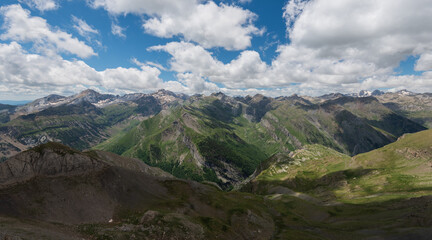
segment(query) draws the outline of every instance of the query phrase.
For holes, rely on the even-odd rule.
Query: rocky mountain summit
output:
[[[151,96],[156,97],[160,102],[162,104],[170,103],[179,99],[184,99],[185,95],[182,94],[178,95],[168,91],[164,90],[160,90],[154,93],[150,94],[137,93],[135,94],[127,94],[122,96],[107,94],[101,94],[91,89],[87,89],[77,94],[67,97],[62,96],[53,94],[36,100],[30,103],[18,107],[15,112],[14,117],[33,113],[41,111],[51,107],[55,107],[65,105],[74,105],[79,104],[83,102],[87,102],[101,108],[111,105],[120,103],[125,102],[132,102],[136,101],[141,98]]]

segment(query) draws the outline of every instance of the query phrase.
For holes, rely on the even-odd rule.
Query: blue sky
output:
[[[250,0],[162,0],[158,1],[146,0],[3,0],[0,5],[0,99],[17,100],[28,100],[54,93],[68,95],[90,88],[103,92],[118,94],[153,91],[161,88],[189,94],[221,91],[231,95],[243,95],[260,93],[272,96],[297,94],[318,95],[333,92],[356,92],[362,89],[370,90],[379,89],[393,91],[405,88],[414,91],[432,91],[432,28],[428,23],[432,21],[432,2],[425,0],[404,1],[400,0],[365,1],[345,0],[326,1],[322,0],[276,0],[272,1]]]

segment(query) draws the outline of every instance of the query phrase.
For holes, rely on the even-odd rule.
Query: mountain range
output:
[[[0,164],[0,232],[3,239],[259,239],[430,239],[432,226],[431,184],[432,130],[404,135],[397,141],[382,148],[351,157],[319,144],[307,145],[293,152],[277,154],[262,162],[253,174],[235,191],[223,191],[213,184],[179,179],[157,168],[151,167],[140,160],[98,150],[78,151],[58,143],[44,144],[18,154]]]
[[[418,104],[423,106],[423,113],[427,114],[428,97],[419,98],[426,95],[408,95],[403,92],[380,94],[381,101],[373,96],[357,97],[335,94],[315,98],[296,96],[272,98],[260,95],[241,97],[231,97],[221,93],[216,93],[209,96],[198,95],[188,96],[163,90],[149,94],[131,94],[120,96],[97,93],[91,89],[69,97],[51,95],[19,107],[3,106],[3,124],[0,125],[1,153],[7,157],[29,148],[51,141],[59,142],[80,150],[94,148],[140,159],[150,165],[159,167],[175,176],[194,180],[217,182],[220,186],[229,188],[236,185],[252,174],[260,162],[278,152],[286,152],[301,148],[306,144],[321,144],[346,154],[353,155],[381,147],[394,141],[403,134],[425,130],[427,125],[417,118],[409,118],[413,115],[403,113],[393,106],[405,106],[403,100],[389,103],[388,99],[395,95],[402,99],[409,97],[419,99]]]
[[[287,239],[293,236],[297,239],[323,239],[366,238],[393,239],[406,238],[429,239],[432,233],[431,205],[432,139],[430,127],[432,116],[432,93],[416,94],[404,90],[394,93],[361,91],[358,95],[331,94],[315,97],[293,95],[273,98],[261,95],[234,97],[219,93],[189,96],[162,90],[147,94],[140,93],[117,96],[87,90],[69,97],[51,95],[20,106],[0,105],[0,203],[0,232],[26,239],[36,232],[48,239],[155,239]]]

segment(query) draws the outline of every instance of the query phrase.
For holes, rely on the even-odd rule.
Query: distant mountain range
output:
[[[0,105],[0,153],[4,158],[40,144],[52,141],[59,142],[80,150],[94,148],[140,159],[152,166],[159,167],[177,177],[202,181],[214,182],[225,188],[231,188],[239,184],[252,174],[261,162],[274,154],[293,151],[309,144],[320,144],[345,154],[354,155],[381,147],[394,141],[403,134],[425,130],[432,123],[432,94],[417,94],[400,91],[396,93],[370,92],[363,91],[357,96],[349,96],[341,94],[331,94],[318,97],[296,96],[272,98],[260,95],[241,97],[231,97],[221,93],[216,93],[209,96],[199,95],[189,96],[162,90],[149,94],[138,93],[119,96],[98,93],[92,90],[87,90],[69,97],[50,95],[21,106]]]
[[[419,94],[402,91],[394,93],[366,92],[351,96],[336,93],[317,97],[295,95],[273,98],[260,95],[233,98],[222,93],[189,96],[162,90],[148,94],[139,93],[117,96],[87,90],[69,97],[51,95],[21,106],[0,105],[0,238],[95,239],[288,239],[294,236],[300,239],[394,239],[403,238],[430,239],[432,226],[431,184],[432,130],[427,130],[432,124],[432,94]]]
[[[277,154],[260,163],[253,175],[239,186],[240,191],[223,192],[211,184],[178,179],[160,169],[151,167],[137,159],[122,157],[112,153],[94,150],[81,152],[58,143],[49,143],[27,150],[0,163],[0,236],[4,239],[213,239],[402,239],[430,239],[432,226],[431,183],[430,178],[432,133],[430,129],[419,133],[404,135],[396,142],[377,150],[351,157],[319,144],[307,145],[290,153]]]

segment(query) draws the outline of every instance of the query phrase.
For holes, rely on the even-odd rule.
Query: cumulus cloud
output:
[[[146,21],[143,25],[147,33],[160,37],[169,38],[178,35],[182,35],[185,40],[197,42],[205,48],[218,47],[223,47],[229,50],[237,50],[244,49],[250,46],[252,35],[261,33],[259,29],[252,25],[252,21],[255,19],[256,15],[251,12],[238,7],[221,4],[217,5],[213,2],[207,2],[209,3],[197,5],[192,13],[186,15],[182,14],[177,16],[172,16],[168,14],[164,14],[159,18],[152,18]]]
[[[423,53],[417,61],[414,69],[417,71],[427,71],[432,69],[432,50],[431,52],[427,52]]]
[[[131,68],[124,68],[120,67],[113,69],[107,69],[101,72],[102,78],[101,85],[108,88],[139,89],[155,89],[159,87],[161,83],[161,81],[158,76],[161,74],[160,70],[154,67],[143,65],[141,69]]]
[[[287,20],[287,29],[292,43],[288,46],[282,46],[279,50],[280,54],[278,61],[284,66],[289,66],[295,63],[308,79],[308,72],[316,73],[311,76],[316,76],[318,80],[327,75],[330,82],[349,83],[355,81],[360,81],[375,76],[387,76],[391,75],[400,62],[410,56],[421,56],[416,68],[423,71],[430,70],[431,65],[429,56],[432,46],[432,29],[428,24],[432,19],[432,4],[426,0],[414,0],[410,1],[396,0],[383,0],[379,1],[369,0],[364,1],[346,0],[336,0],[332,1],[316,0],[307,2],[296,0],[292,0],[286,6],[284,15]],[[301,59],[293,61],[288,59]],[[291,20],[295,21],[292,25]]]
[[[39,10],[40,11],[54,10],[58,8],[59,7],[56,1],[54,0],[19,0],[19,2],[22,2],[33,8],[35,8]]]
[[[251,44],[252,35],[261,35],[264,31],[256,27],[253,23],[257,17],[254,13],[234,5],[216,4],[212,1],[194,0],[181,0],[175,1],[163,0],[159,1],[145,0],[141,1],[131,0],[95,0],[91,3],[93,7],[102,7],[112,14],[126,14],[130,13],[149,16],[149,18],[144,20],[143,26],[146,32],[159,37],[168,38],[175,36],[181,36],[187,41],[193,41],[207,48],[218,47],[223,47],[229,50],[240,50],[249,47]]]
[[[286,25],[290,28],[301,14],[309,1],[307,0],[291,0],[285,5],[284,10],[283,17],[286,21]]]
[[[165,45],[154,46],[149,48],[148,50],[154,51],[158,50],[168,52],[172,57],[170,61],[171,70],[181,73],[192,73],[197,76],[207,79],[213,82],[222,83],[229,88],[244,87],[260,87],[273,85],[272,84],[271,76],[267,74],[272,74],[270,68],[266,63],[262,61],[258,53],[254,51],[243,51],[238,57],[227,64],[221,62],[211,55],[212,54],[201,46],[186,42],[172,42]]]
[[[22,8],[19,4],[14,5],[9,5],[0,7],[0,14],[4,19],[2,27],[5,31],[0,37],[1,40],[10,40],[22,42],[33,42],[38,50],[48,52],[50,51],[71,53],[80,57],[85,58],[96,55],[92,48],[76,38],[72,37],[72,35],[58,29],[53,29],[43,18],[30,16],[30,12]]]
[[[150,65],[135,61],[140,68],[126,68],[120,67],[98,71],[91,67],[81,60],[66,60],[58,55],[48,55],[50,56],[29,53],[18,42],[12,42],[8,44],[4,43],[0,43],[0,95],[4,98],[15,99],[19,96],[28,99],[45,96],[53,93],[67,95],[81,91],[87,88],[92,88],[101,91],[109,90],[109,92],[119,94],[134,92],[142,92],[153,91],[163,88],[177,92],[181,92],[192,94],[199,92],[208,94],[222,90],[217,85],[206,80],[200,76],[192,73],[179,73],[177,77],[179,81],[168,81],[164,82],[158,77],[161,73],[159,69]]]
[[[87,65],[82,61],[77,60],[73,61],[68,61],[63,59],[59,56],[45,56],[37,54],[33,54],[29,53],[22,48],[22,46],[15,42],[11,42],[10,44],[0,44],[0,83],[21,84],[27,86],[45,86],[49,85],[62,86],[77,84],[81,84],[94,85],[99,83],[100,79],[96,71]]]
[[[355,0],[338,0],[332,1],[316,0],[310,1],[290,0],[284,8],[284,14],[291,43],[278,46],[276,57],[268,64],[262,61],[258,53],[254,51],[242,51],[237,58],[226,64],[219,61],[207,50],[199,45],[182,42],[174,42],[150,48],[150,50],[161,50],[173,55],[169,62],[172,70],[184,74],[191,73],[204,79],[222,84],[229,89],[242,88],[273,88],[308,89],[309,93],[317,94],[336,91],[349,92],[365,89],[385,88],[392,89],[403,87],[409,89],[432,90],[431,76],[432,64],[432,30],[428,23],[432,21],[432,4],[426,0],[401,1],[385,0],[379,1],[369,0],[360,2]],[[401,61],[410,56],[418,56],[414,70],[426,72],[418,76],[395,76],[394,69],[398,67]]]
[[[200,75],[210,76],[219,71],[223,64],[212,56],[211,53],[206,50],[201,46],[186,42],[172,42],[165,45],[161,45],[155,46],[148,48],[149,51],[163,51],[167,52],[172,55],[170,62],[171,70],[178,72],[193,72]]]
[[[32,88],[36,91],[47,92],[47,89],[52,90],[65,89],[76,86],[90,86],[103,87],[109,89],[114,89],[137,91],[148,89],[159,89],[163,81],[159,77],[160,71],[154,67],[143,65],[139,68],[122,68],[106,69],[102,71],[97,71],[80,60],[66,60],[58,55],[44,55],[28,53],[21,45],[16,42],[12,42],[8,44],[0,43],[0,85],[10,90],[20,86],[24,89]]]
[[[0,61],[0,91],[6,86],[55,86],[60,89],[70,86],[100,86],[127,91],[162,88],[191,94],[221,91],[234,95],[242,95],[259,93],[273,96],[295,94],[317,95],[330,92],[356,92],[361,89],[384,88],[394,90],[405,88],[415,91],[432,91],[432,29],[429,25],[432,20],[432,4],[427,0],[386,0],[376,1],[336,0],[332,1],[318,0],[289,0],[285,6],[281,21],[285,20],[289,43],[278,46],[275,57],[269,62],[264,62],[257,51],[246,50],[253,36],[262,32],[254,25],[256,15],[235,5],[226,5],[203,0],[159,0],[92,0],[92,6],[104,8],[113,15],[126,14],[136,14],[143,17],[143,27],[145,31],[159,37],[181,36],[183,41],[150,47],[149,51],[164,51],[171,55],[168,65],[170,70],[175,72],[177,79],[163,82],[159,77],[164,67],[152,62],[143,63],[136,61],[137,68],[116,68],[97,71],[80,61],[69,61],[59,57],[57,52],[79,53],[71,44],[58,44],[59,41],[82,43],[66,33],[51,28],[43,19],[31,16],[18,5],[2,7],[0,11],[5,20],[3,26],[5,33],[0,35],[1,39],[22,42],[35,42],[36,49],[42,47],[56,50],[50,55],[43,52],[31,54],[21,49],[18,43],[2,44],[0,51],[6,51]],[[415,75],[396,76],[394,72],[402,60],[414,55],[416,61],[413,69],[421,72]],[[223,47],[230,50],[242,50],[237,57],[226,63],[219,61],[212,52],[211,47]],[[113,33],[122,36],[123,29],[113,22]],[[66,34],[64,38],[52,37],[59,33]],[[15,51],[19,53],[12,57],[5,57]],[[69,86],[66,78],[73,76]],[[21,62],[25,63],[24,67],[19,67]]]

